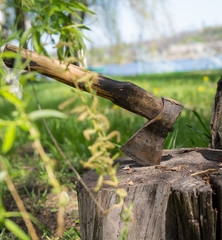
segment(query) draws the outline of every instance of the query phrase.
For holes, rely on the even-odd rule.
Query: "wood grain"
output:
[[[222,150],[216,150],[200,148],[198,149],[188,149],[166,150],[163,153],[162,161],[160,166],[142,167],[136,164],[128,157],[118,159],[119,165],[117,175],[120,181],[120,186],[127,190],[128,194],[125,200],[127,205],[133,202],[133,209],[135,225],[130,225],[128,239],[133,240],[137,239],[142,240],[188,240],[192,239],[199,240],[207,240],[222,239],[222,172],[220,164],[222,161]],[[120,215],[122,208],[116,209],[105,216],[102,213],[95,205],[81,184],[77,184],[77,189],[82,240],[101,240],[106,239],[113,240],[117,240],[123,225]],[[101,190],[95,196],[101,204],[104,209],[107,209],[118,201],[113,188],[104,185]],[[93,191],[97,178],[96,172],[90,171],[83,178],[88,187]],[[131,171],[123,169],[125,165],[129,165]],[[206,169],[215,169],[215,172],[207,172]],[[202,174],[191,175],[198,172]]]
[[[91,88],[95,91],[97,95],[110,100],[115,104],[119,106],[132,112],[142,116],[148,119],[152,119],[157,116],[160,112],[163,106],[162,100],[134,84],[130,82],[125,82],[117,81],[101,75],[97,74],[93,72],[82,69],[72,64],[68,65],[55,59],[50,59],[47,57],[26,49],[19,49],[18,47],[7,44],[4,51],[8,51],[18,53],[20,50],[23,62],[29,59],[29,64],[26,70],[36,71],[42,74],[50,77],[56,80],[68,85],[72,87],[77,87],[87,92],[89,88],[84,80],[85,79],[90,79],[91,84]],[[14,59],[10,58],[4,58],[4,62],[8,67],[12,68],[14,65]]]

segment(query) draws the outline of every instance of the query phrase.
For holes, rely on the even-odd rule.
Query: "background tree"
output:
[[[54,171],[53,161],[45,151],[41,144],[40,133],[34,119],[27,112],[27,107],[29,102],[28,97],[25,93],[21,101],[12,91],[12,88],[6,84],[8,78],[15,79],[18,83],[20,80],[20,85],[24,86],[27,80],[37,80],[36,73],[21,74],[20,70],[24,70],[27,66],[28,62],[23,62],[19,53],[15,54],[8,52],[1,53],[0,84],[0,97],[1,104],[9,106],[6,112],[1,115],[0,124],[0,142],[1,146],[0,155],[0,179],[1,183],[0,194],[0,222],[1,230],[6,228],[20,239],[30,239],[26,233],[14,222],[9,218],[14,217],[22,217],[26,225],[31,238],[36,240],[39,239],[33,226],[31,220],[37,223],[33,218],[29,216],[14,184],[21,172],[21,168],[15,165],[11,164],[10,153],[16,138],[16,134],[21,131],[26,132],[27,136],[31,136],[34,147],[43,161],[48,181],[53,192],[58,194],[58,215],[57,219],[58,225],[57,232],[57,236],[61,236],[63,231],[64,223],[64,207],[68,198],[65,186],[59,182]],[[18,42],[21,47],[28,47],[33,49],[40,54],[44,54],[49,57],[48,45],[52,45],[57,50],[58,56],[61,60],[66,57],[65,46],[70,45],[68,56],[74,56],[76,50],[82,50],[85,48],[83,40],[84,35],[79,30],[86,27],[82,24],[77,24],[71,21],[68,15],[69,13],[79,18],[75,11],[84,11],[91,12],[87,7],[77,1],[45,1],[41,0],[31,1],[22,0],[20,1],[9,1],[1,3],[1,7],[4,11],[2,23],[5,25],[1,27],[0,42],[1,47],[11,40]],[[2,203],[2,198],[6,198],[6,187],[10,191],[15,201],[20,212],[8,212]],[[53,110],[44,110],[46,111],[37,110],[34,115],[41,118],[45,118],[53,115],[59,118],[66,118],[64,114]],[[2,59],[5,57],[15,58],[14,68],[10,74],[3,69]],[[1,184],[3,180],[5,184]]]

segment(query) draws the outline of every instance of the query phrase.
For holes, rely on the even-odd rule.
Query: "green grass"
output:
[[[174,99],[182,103],[185,108],[175,125],[174,133],[170,133],[165,143],[165,148],[194,147],[207,147],[209,142],[211,109],[216,89],[216,84],[221,75],[222,71],[206,71],[204,72],[174,73],[146,75],[123,77],[116,77],[115,79],[123,81],[130,81],[142,87],[148,91],[159,97],[164,96]],[[80,159],[86,160],[90,155],[87,147],[91,144],[83,137],[83,130],[91,126],[89,121],[81,122],[77,122],[77,116],[73,115],[66,120],[56,119],[49,119],[47,121],[52,132],[60,146],[68,157],[72,160],[74,165],[78,168]],[[146,120],[141,117],[115,106],[109,101],[105,99],[99,98],[99,109],[110,120],[111,130],[118,130],[121,134],[121,145],[144,124]],[[58,105],[74,95],[75,90],[63,84],[53,81],[51,82],[45,82],[35,83],[35,86],[39,101],[43,109],[58,109]],[[41,137],[43,145],[58,162],[57,166],[62,173],[67,167],[64,163],[54,147],[42,121],[38,121],[37,124],[41,132]],[[28,112],[35,110],[37,107],[31,85],[29,82],[25,87],[24,91],[28,100],[27,109]],[[26,134],[19,130],[17,136],[16,147],[20,146],[29,141]],[[0,109],[4,118],[8,118],[12,107],[10,104],[0,103]],[[77,99],[72,107],[82,104],[79,98]],[[85,93],[90,102],[89,94]]]
[[[148,75],[124,78],[120,78],[123,80],[127,79],[134,82],[148,91],[160,97],[162,96],[166,96],[181,102],[185,108],[182,112],[181,115],[175,125],[175,131],[173,134],[176,139],[174,139],[173,144],[169,146],[170,139],[168,138],[165,144],[165,148],[192,147],[208,147],[210,130],[210,122],[212,106],[216,90],[217,82],[220,79],[221,71],[206,71],[204,72],[171,73],[165,74]],[[189,109],[195,111],[195,112],[187,110]]]
[[[170,133],[165,142],[165,148],[200,147],[207,147],[210,139],[210,122],[212,105],[216,90],[217,82],[222,74],[222,71],[206,71],[204,72],[176,73],[133,76],[125,77],[116,77],[115,79],[123,81],[130,81],[142,87],[148,91],[159,97],[164,96],[174,99],[182,103],[185,108],[174,126],[174,132]],[[47,185],[47,178],[43,163],[37,155],[29,152],[31,147],[28,134],[17,128],[15,145],[8,157],[13,168],[13,181],[19,186],[24,186],[19,190],[22,194],[27,196],[32,207],[32,213],[38,215],[39,211],[45,208],[46,195],[50,188]],[[81,169],[79,163],[79,159],[86,160],[91,156],[88,147],[92,142],[88,142],[83,135],[83,131],[91,126],[90,121],[78,122],[76,115],[72,115],[67,119],[46,119],[49,127],[61,148],[77,169]],[[99,110],[110,120],[110,131],[117,130],[121,133],[121,140],[120,145],[127,141],[147,120],[118,107],[106,99],[99,98]],[[55,81],[49,82],[39,82],[34,84],[42,109],[54,109],[58,110],[59,105],[74,95],[76,90]],[[69,189],[73,189],[74,183],[73,174],[68,165],[60,156],[54,146],[48,134],[42,121],[35,122],[41,133],[41,140],[44,147],[47,152],[52,158],[56,159],[56,175],[61,183],[65,184]],[[31,83],[27,83],[24,89],[24,100],[27,106],[26,111],[30,112],[37,109],[36,101],[33,92]],[[0,106],[1,118],[6,119],[11,119],[13,114],[13,106],[0,98]],[[79,234],[76,228],[74,227],[64,232],[64,239],[78,239]],[[9,195],[5,184],[0,184],[0,195],[4,196],[6,202]],[[5,229],[1,229],[0,232],[4,239],[11,239]],[[72,108],[82,103],[78,97],[70,109],[65,109],[66,114]],[[44,237],[54,235],[50,231],[42,227]],[[2,133],[0,127],[0,146],[2,142]],[[121,151],[117,148],[110,153],[112,154]],[[83,93],[90,103],[89,94]],[[45,189],[41,192],[39,189]],[[39,199],[38,203],[35,199]]]

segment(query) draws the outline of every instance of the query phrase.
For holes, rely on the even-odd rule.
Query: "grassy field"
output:
[[[146,75],[123,77],[116,77],[115,79],[123,81],[130,81],[140,86],[150,92],[159,97],[166,96],[181,102],[185,108],[175,125],[174,133],[170,133],[165,143],[165,148],[196,147],[207,147],[209,142],[210,132],[210,121],[212,104],[216,90],[216,82],[220,79],[221,71],[206,71],[204,72],[177,73]],[[71,115],[68,119],[64,120],[58,119],[51,119],[47,120],[50,128],[58,142],[66,154],[72,159],[74,164],[79,167],[78,163],[79,159],[86,160],[89,156],[88,147],[90,143],[83,137],[83,130],[89,127],[91,121],[77,122],[77,115]],[[121,134],[121,141],[119,145],[121,145],[147,121],[143,118],[118,107],[106,99],[99,98],[99,109],[110,121],[111,130],[118,130]],[[66,100],[75,95],[75,89],[60,83],[54,81],[50,82],[45,82],[35,83],[35,87],[42,109],[58,109],[58,106]],[[53,157],[60,161],[60,157],[57,153],[46,131],[42,121],[38,121],[36,125],[40,128],[43,146],[48,150]],[[25,87],[24,91],[27,104],[27,112],[37,109],[37,105],[34,96],[31,84],[29,82]],[[30,141],[23,132],[18,132],[15,146],[16,148]],[[0,106],[1,114],[7,118],[12,106],[0,102]],[[77,98],[72,107],[73,108],[81,103],[81,100]],[[70,109],[65,109],[65,113],[69,113]],[[84,96],[88,97],[87,92]]]
[[[117,80],[130,81],[140,86],[150,92],[159,97],[166,96],[179,101],[184,105],[185,109],[175,125],[175,130],[172,137],[168,138],[165,144],[165,148],[192,147],[198,146],[203,147],[208,145],[210,132],[209,130],[212,105],[216,89],[216,82],[219,80],[221,72],[215,71],[209,71],[207,72],[177,73],[134,76],[116,78]],[[72,116],[67,120],[63,121],[59,120],[50,120],[49,123],[53,132],[62,146],[71,152],[77,153],[77,157],[88,157],[87,143],[82,134],[83,130],[88,126],[89,122],[81,123],[76,121],[76,116]],[[99,110],[108,117],[111,126],[111,130],[118,130],[121,134],[121,141],[120,145],[124,143],[127,139],[141,127],[146,120],[114,105],[108,100],[100,98]],[[59,104],[73,95],[73,91],[71,88],[56,82],[50,83],[35,84],[39,100],[43,108],[53,108],[58,109]],[[28,110],[34,109],[36,107],[34,98]],[[44,133],[44,129],[42,129],[44,140],[47,140],[47,136]],[[79,104],[81,100],[76,100],[75,106]],[[31,93],[32,91],[29,85],[27,90]]]
[[[174,127],[174,132],[170,133],[165,143],[165,148],[198,147],[207,147],[210,139],[210,122],[212,105],[216,90],[217,82],[222,74],[222,71],[206,71],[204,72],[176,73],[134,76],[124,77],[115,77],[116,80],[126,81],[130,81],[142,87],[148,91],[159,97],[164,96],[175,99],[183,104],[185,108]],[[44,240],[48,236],[52,236],[56,228],[56,208],[54,207],[56,200],[51,193],[43,163],[35,153],[32,148],[31,141],[26,133],[18,129],[14,146],[8,157],[13,168],[15,183],[28,209],[41,222],[45,224],[38,229]],[[91,121],[77,122],[78,115],[70,115],[70,110],[81,104],[81,100],[76,93],[76,90],[55,81],[48,82],[36,82],[34,84],[40,104],[43,109],[54,109],[58,110],[60,104],[74,96],[77,96],[76,101],[68,108],[63,111],[69,115],[68,119],[46,119],[49,127],[61,148],[69,159],[71,159],[73,166],[80,170],[79,159],[86,160],[91,156],[87,147],[93,143],[86,140],[83,135],[83,131],[91,125]],[[41,140],[44,148],[51,157],[56,160],[56,175],[61,183],[66,185],[70,189],[69,194],[72,199],[67,207],[68,216],[65,220],[65,231],[66,239],[77,239],[78,233],[78,216],[76,202],[76,196],[74,190],[76,179],[68,164],[61,157],[54,146],[48,134],[42,121],[38,120],[36,124],[40,130],[41,134]],[[110,131],[117,130],[121,133],[121,141],[111,153],[120,152],[119,147],[146,122],[146,119],[131,113],[117,106],[105,99],[99,98],[99,111],[109,119],[110,123]],[[24,100],[26,103],[26,111],[30,112],[37,109],[37,104],[34,95],[31,83],[26,83],[24,90]],[[1,118],[10,120],[13,108],[14,107],[0,98],[0,106]],[[6,202],[6,205],[10,211],[16,210],[11,203],[9,192],[6,191],[3,185],[0,185],[0,194]],[[84,93],[87,101],[91,101],[89,94]],[[12,239],[5,233],[0,233],[7,239]],[[21,220],[17,222],[19,226],[23,226]],[[0,130],[0,142],[2,139]],[[68,209],[74,209],[72,212]],[[10,201],[10,206],[7,205]]]

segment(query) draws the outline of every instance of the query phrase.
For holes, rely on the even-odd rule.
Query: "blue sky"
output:
[[[155,21],[148,17],[145,22],[141,22],[139,18],[133,18],[133,12],[129,8],[125,0],[109,0],[118,2],[119,10],[117,14],[119,23],[118,27],[121,33],[121,39],[125,42],[136,42],[134,41],[156,38],[163,36],[169,36],[179,32],[194,30],[209,26],[222,26],[222,18],[221,14],[222,6],[222,0],[160,0],[155,6]],[[85,34],[94,42],[95,46],[109,45],[110,43],[109,29],[104,30],[102,19],[100,19],[98,14],[96,19],[90,23],[91,32]]]
[[[222,6],[222,1],[220,0],[170,0],[168,8],[174,24],[174,28],[178,31],[192,29],[196,29],[205,26],[209,26],[222,25],[222,18],[221,14]]]

